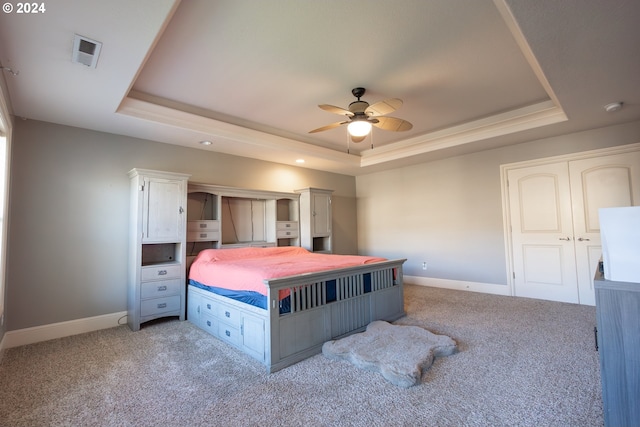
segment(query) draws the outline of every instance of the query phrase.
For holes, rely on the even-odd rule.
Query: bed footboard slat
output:
[[[371,322],[369,306],[370,306],[369,297],[362,298],[353,298],[340,301],[330,305],[331,327],[331,340],[344,335],[362,329]]]

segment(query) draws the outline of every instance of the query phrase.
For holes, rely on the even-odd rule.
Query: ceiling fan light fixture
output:
[[[365,120],[355,120],[351,122],[347,125],[348,131],[351,136],[360,137],[364,137],[370,133],[372,127],[371,123]]]

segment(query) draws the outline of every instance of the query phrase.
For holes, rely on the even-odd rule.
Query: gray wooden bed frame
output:
[[[375,320],[394,321],[405,315],[404,308],[403,275],[402,268],[405,258],[325,271],[266,280],[268,309],[264,309],[231,299],[188,285],[187,317],[190,322],[242,351],[265,365],[269,373],[274,372],[321,352],[324,342],[340,338],[364,330],[369,323]],[[292,296],[290,313],[280,314],[278,295],[281,289],[289,289]],[[336,301],[326,302],[326,284],[332,280],[336,281]],[[370,274],[371,291],[365,293],[365,277]]]

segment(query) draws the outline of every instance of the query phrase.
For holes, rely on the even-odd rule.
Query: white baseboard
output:
[[[6,345],[6,341],[5,336],[6,338],[6,332],[4,336],[3,334],[2,340],[0,342],[0,364],[2,361],[4,356]]]
[[[404,275],[403,278],[404,283],[409,284],[442,288],[457,290],[461,290],[507,296],[511,295],[508,285],[502,285],[486,283],[453,280],[416,276],[410,276]]]
[[[127,311],[92,317],[22,329],[13,331],[6,332],[0,345],[0,351],[6,348],[10,348],[39,342],[94,331],[119,326],[118,321],[127,315]]]
[[[119,326],[118,321],[127,315],[127,311],[116,313],[39,326],[6,332],[0,343],[0,360],[5,349],[73,335]],[[505,285],[483,283],[404,275],[403,279],[405,283],[417,285],[469,291],[500,295],[510,295],[509,287]]]

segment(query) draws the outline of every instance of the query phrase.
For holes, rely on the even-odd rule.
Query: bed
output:
[[[208,249],[201,251],[190,266],[187,302],[187,317],[190,322],[263,363],[269,372],[274,372],[320,352],[324,342],[362,331],[374,320],[394,321],[405,315],[404,311],[402,266],[405,259],[392,260],[376,257],[311,253],[302,247],[281,247],[261,248],[249,247],[229,249]]]

